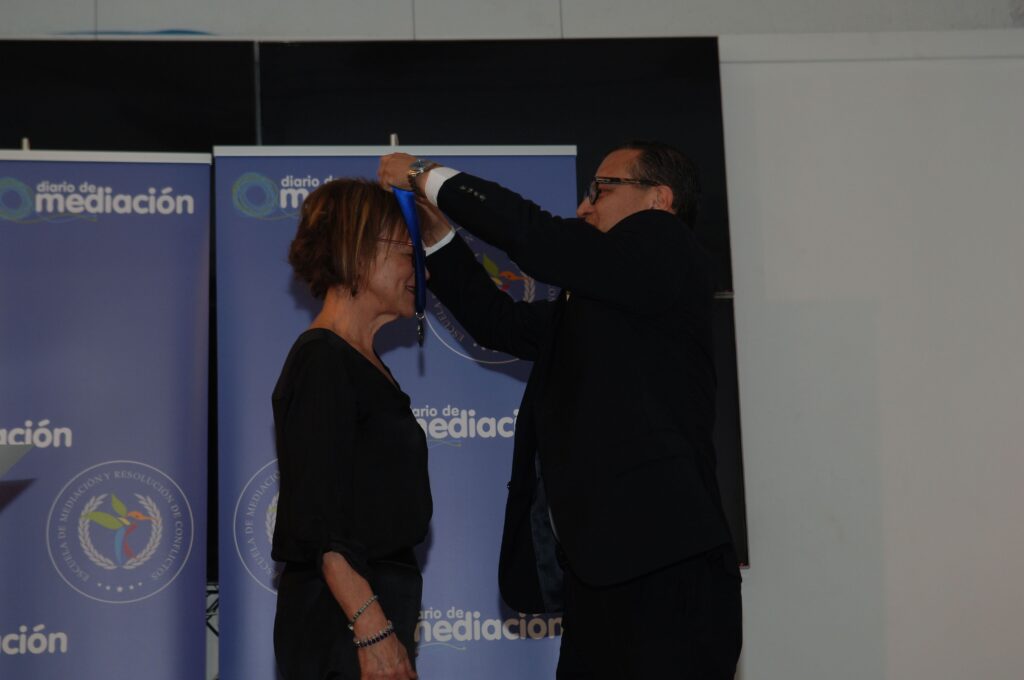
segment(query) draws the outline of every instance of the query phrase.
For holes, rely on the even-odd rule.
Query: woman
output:
[[[412,248],[394,197],[376,184],[352,178],[326,182],[307,197],[288,257],[295,272],[323,302],[322,310],[291,348],[272,396],[281,487],[273,546],[273,559],[286,564],[279,583],[274,642],[279,669],[286,680],[415,678],[413,635],[419,612],[422,581],[412,548],[424,539],[432,512],[425,437],[410,409],[410,401],[373,349],[374,334],[388,321],[413,315],[415,290]]]

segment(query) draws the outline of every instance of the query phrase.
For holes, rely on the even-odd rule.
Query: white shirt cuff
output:
[[[424,195],[433,205],[437,206],[438,195],[442,185],[450,178],[460,173],[460,171],[447,167],[441,166],[433,169],[427,173],[426,182],[424,186]]]
[[[424,195],[433,205],[437,205],[439,191],[444,183],[453,176],[457,175],[460,171],[448,167],[440,166],[429,171],[427,175],[424,187]],[[441,239],[436,243],[424,249],[425,255],[428,256],[437,251],[452,241],[455,235],[454,229]]]
[[[449,243],[454,239],[456,233],[454,229],[450,229],[448,233],[440,240],[431,246],[424,248],[425,255],[428,256],[437,251]]]

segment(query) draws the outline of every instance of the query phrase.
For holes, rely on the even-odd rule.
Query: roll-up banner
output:
[[[208,380],[210,156],[178,155],[7,152],[0,154],[0,552],[0,678],[64,678],[80,680],[138,677],[172,680],[205,676],[205,541]]]
[[[275,676],[272,637],[278,568],[269,556],[278,489],[270,396],[290,346],[311,321],[320,305],[293,276],[287,261],[288,246],[295,234],[301,202],[315,187],[337,177],[375,177],[380,155],[401,150],[503,183],[557,214],[573,215],[576,191],[574,147],[419,147],[273,148],[215,148],[220,522],[220,663],[222,680],[272,680]],[[425,581],[419,627],[417,669],[423,678],[486,678],[494,680],[552,676],[560,641],[561,621],[557,616],[525,616],[507,609],[500,600],[497,584],[497,562],[511,460],[513,429],[530,364],[478,346],[436,299],[428,295],[426,339],[422,349],[417,346],[415,320],[402,320],[386,326],[377,336],[378,351],[411,399],[414,413],[427,434],[434,513],[429,536],[417,552]],[[554,299],[558,290],[525,275],[505,254],[462,232],[496,285],[518,300]]]

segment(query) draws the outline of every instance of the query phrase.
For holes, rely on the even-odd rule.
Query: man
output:
[[[412,186],[459,225],[507,253],[529,276],[563,288],[556,302],[516,303],[494,286],[463,241],[449,233],[429,250],[430,287],[480,344],[534,361],[518,416],[499,571],[502,599],[519,612],[565,611],[557,678],[733,678],[741,641],[739,574],[717,487],[712,439],[715,386],[711,331],[713,292],[709,259],[692,234],[698,185],[695,167],[677,150],[658,143],[631,143],[612,151],[602,162],[575,219],[559,219],[497,184],[401,154],[383,157],[378,175],[384,185]],[[433,241],[448,226],[436,218],[426,240]]]

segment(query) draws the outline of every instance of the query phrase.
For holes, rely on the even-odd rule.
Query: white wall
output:
[[[0,37],[77,36],[115,38],[125,31],[130,38],[149,32],[179,29],[201,32],[223,38],[329,39],[333,40],[388,39],[553,38],[720,35],[724,34],[988,29],[1024,26],[1024,0],[788,0],[514,0],[299,0],[285,3],[269,0],[0,0]]]
[[[1024,447],[1022,440],[1024,382],[1024,33],[1011,32],[843,36],[727,37],[720,44],[751,568],[746,574],[743,680],[933,680],[950,679],[1020,680],[1024,675]]]

